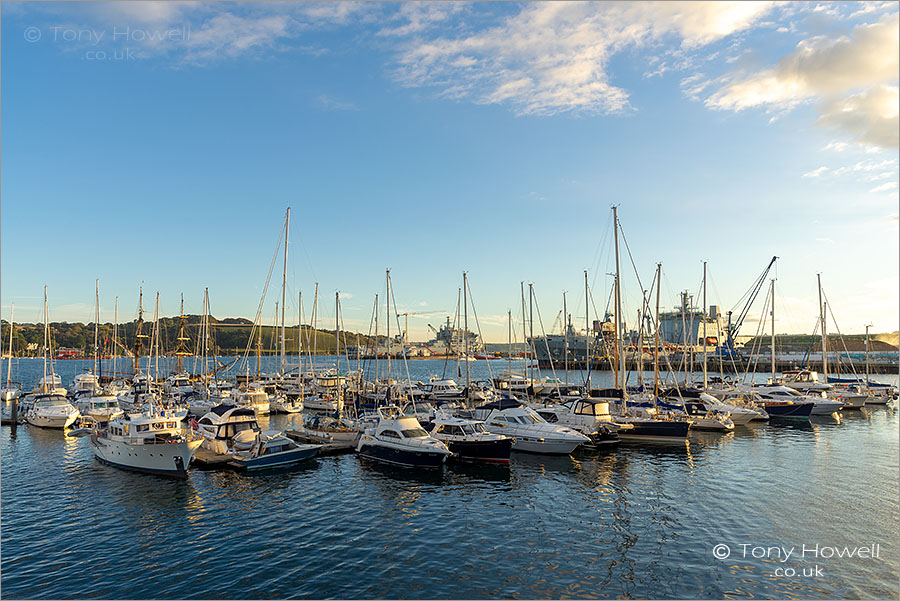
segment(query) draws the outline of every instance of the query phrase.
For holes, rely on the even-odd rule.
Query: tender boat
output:
[[[475,418],[484,421],[491,432],[510,436],[514,438],[513,450],[544,454],[569,454],[579,446],[590,441],[588,437],[568,427],[549,423],[535,411],[513,398],[502,398],[474,409]]]
[[[76,402],[84,398],[92,396],[100,392],[99,379],[97,375],[91,372],[76,375],[74,379],[74,386],[73,395]]]
[[[92,433],[91,440],[95,455],[100,461],[120,468],[167,476],[184,477],[196,451],[203,441],[202,436],[183,427],[175,416],[166,411],[160,411],[152,408],[146,412],[126,414],[110,422],[107,427]]]
[[[299,444],[288,438],[281,431],[269,430],[256,433],[255,439],[249,449],[243,450],[234,450],[231,454],[230,464],[238,469],[249,470],[286,467],[313,458],[319,451],[322,445],[316,444]]]
[[[411,467],[437,468],[443,465],[451,453],[444,443],[429,435],[421,426],[415,417],[401,415],[399,407],[389,406],[376,409],[378,421],[375,426],[367,429],[361,436],[357,448],[361,457],[389,464]]]
[[[510,454],[514,441],[511,437],[500,434],[491,433],[481,421],[459,417],[443,412],[438,412],[433,421],[429,424],[431,436],[443,442],[451,452],[461,460],[465,461],[482,462],[500,464],[510,464]]]

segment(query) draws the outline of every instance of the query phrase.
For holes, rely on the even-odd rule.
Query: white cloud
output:
[[[892,182],[887,182],[875,187],[870,190],[871,193],[877,193],[884,192],[892,190],[896,190],[898,187],[898,182],[894,181]]]
[[[421,32],[432,28],[445,21],[452,15],[462,10],[464,6],[461,2],[402,2],[394,19],[400,21],[407,21],[402,25],[382,28],[377,34],[384,36],[405,36]]]
[[[477,103],[511,105],[517,114],[550,115],[567,111],[591,113],[617,113],[630,109],[628,92],[611,83],[608,68],[612,56],[629,47],[642,47],[670,37],[679,38],[683,50],[702,46],[749,27],[771,8],[771,3],[722,2],[718,3],[662,2],[628,3],[623,2],[595,3],[548,2],[526,4],[515,14],[506,18],[497,26],[459,36],[414,40],[401,55],[398,77],[407,86],[431,86],[454,98],[470,98]]]
[[[816,169],[807,173],[803,174],[803,177],[808,178],[814,178],[819,177],[830,170],[827,166],[821,166]]]
[[[324,110],[335,111],[356,111],[360,109],[353,103],[348,101],[343,101],[326,94],[321,94],[316,99],[317,104]]]
[[[822,149],[825,150],[832,150],[836,152],[842,152],[846,150],[849,146],[846,142],[842,142],[832,141]]]
[[[706,97],[705,104],[712,109],[737,111],[762,106],[771,112],[789,110],[802,103],[819,102],[818,125],[839,131],[856,142],[884,148],[896,148],[898,144],[898,96],[896,84],[900,67],[900,23],[896,12],[875,23],[858,25],[849,34],[835,37],[820,35],[801,41],[793,52],[781,58],[774,67],[750,74],[730,76],[717,91]]]
[[[852,95],[846,98],[825,102],[822,106],[817,124],[840,131],[848,135],[856,142],[883,148],[897,148],[900,144],[900,119],[898,119],[898,104],[900,104],[900,94],[896,86],[878,85],[858,94]]]

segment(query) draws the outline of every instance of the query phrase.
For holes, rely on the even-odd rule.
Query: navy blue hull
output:
[[[438,468],[442,466],[447,456],[446,454],[429,452],[402,450],[375,444],[364,444],[359,451],[360,456],[369,459],[389,464],[412,467]]]
[[[513,439],[502,439],[500,440],[472,441],[464,441],[446,442],[450,451],[457,455],[460,460],[506,464],[510,463],[510,454],[512,447]]]
[[[634,426],[629,430],[620,430],[619,437],[626,440],[673,440],[686,439],[690,423],[683,421],[649,420],[645,421],[627,422]]]
[[[244,469],[251,470],[256,469],[277,468],[289,466],[312,458],[318,453],[319,448],[303,449],[259,457],[251,460],[245,461],[234,460],[231,464],[240,469]]]
[[[771,418],[809,419],[813,408],[813,403],[800,403],[798,404],[764,404],[764,408]]]

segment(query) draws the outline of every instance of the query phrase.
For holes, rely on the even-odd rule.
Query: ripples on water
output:
[[[611,597],[752,598],[896,598],[898,591],[898,418],[892,410],[878,409],[834,418],[816,418],[811,425],[773,424],[742,428],[729,435],[691,434],[689,445],[623,445],[609,452],[560,457],[515,454],[510,468],[462,466],[421,474],[364,462],[354,455],[319,458],[295,470],[258,474],[193,470],[184,482],[122,471],[94,461],[88,439],[67,439],[59,432],[21,426],[15,439],[2,428],[2,588],[5,598],[607,598]],[[770,546],[881,544],[881,560],[776,561],[740,557],[739,544]],[[816,564],[824,571],[821,578],[774,577],[774,568]],[[730,544],[733,556],[721,562],[712,556],[713,545]],[[285,428],[297,417],[275,416],[270,425]]]

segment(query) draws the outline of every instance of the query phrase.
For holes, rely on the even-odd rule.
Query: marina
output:
[[[900,5],[895,2],[437,2],[88,0],[81,2],[2,2],[3,93],[0,345],[0,590],[1,600],[403,599],[898,599],[900,566],[900,159]]]
[[[899,517],[897,497],[898,414],[893,408],[877,407],[799,422],[773,420],[740,426],[728,434],[696,432],[676,444],[629,443],[559,456],[514,452],[508,467],[455,462],[439,470],[422,471],[362,461],[353,453],[320,452],[319,458],[285,471],[245,474],[214,465],[199,466],[200,451],[185,479],[170,479],[117,469],[94,459],[88,437],[68,437],[61,431],[25,426],[3,428],[0,444],[4,490],[2,542],[4,595],[13,598],[66,598],[76,586],[80,597],[225,598],[238,586],[244,597],[376,598],[403,587],[405,598],[579,597],[584,598],[685,596],[729,597],[752,589],[759,596],[801,595],[808,598],[885,597],[896,593],[897,537],[890,530]],[[711,555],[713,545],[746,543],[749,529],[754,542],[782,541],[786,530],[798,532],[796,542],[870,540],[881,545],[881,559],[869,561],[820,560],[830,578],[787,582],[770,576],[779,563],[746,558],[722,563]],[[302,421],[302,414],[261,416],[261,425],[291,433]],[[441,368],[441,360],[416,361],[411,375],[418,380]],[[40,376],[40,360],[21,360],[23,382]],[[848,507],[866,519],[835,520],[830,507]],[[63,383],[77,375],[76,363],[57,365]],[[485,361],[471,366],[476,377],[487,378]],[[611,385],[611,374],[594,374],[599,386]],[[316,365],[335,367],[335,357],[319,357]],[[221,532],[242,531],[240,546]],[[275,369],[275,360],[266,358],[264,369]],[[287,545],[270,547],[273,535]],[[823,502],[809,505],[810,494]]]

